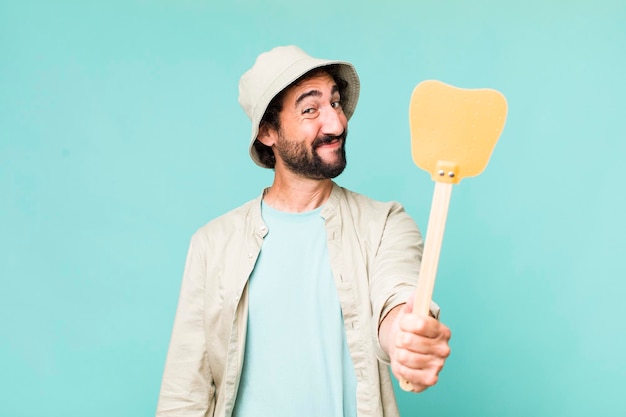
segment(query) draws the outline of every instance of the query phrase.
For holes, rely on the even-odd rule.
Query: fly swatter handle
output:
[[[414,296],[414,301],[412,313],[419,317],[428,317],[435,281],[438,264],[443,238],[453,183],[443,182],[435,182],[433,199],[427,229],[426,237],[420,270],[419,278]],[[400,379],[400,387],[406,391],[413,391],[413,386],[408,380]]]

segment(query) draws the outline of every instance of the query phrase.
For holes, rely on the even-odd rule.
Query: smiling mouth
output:
[[[329,141],[325,141],[318,146],[322,146],[333,145],[338,143],[342,140],[338,138],[336,138]]]
[[[317,139],[313,145],[313,148],[316,149],[320,147],[330,145],[334,145],[338,143],[343,142],[344,136],[342,135],[340,136],[328,136]]]

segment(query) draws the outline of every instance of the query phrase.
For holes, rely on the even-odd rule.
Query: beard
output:
[[[338,136],[324,136],[316,138],[309,149],[303,142],[292,142],[287,139],[279,132],[278,140],[275,146],[278,154],[285,164],[288,169],[294,173],[310,179],[331,179],[336,177],[342,173],[345,168],[347,163],[345,149],[345,144],[348,131],[344,131],[344,133]],[[341,140],[341,146],[333,151],[336,160],[330,162],[323,161],[316,150],[321,146],[330,143],[335,140]]]

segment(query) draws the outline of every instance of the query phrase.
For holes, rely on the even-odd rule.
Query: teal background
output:
[[[153,416],[190,235],[210,219],[254,197],[272,180],[271,172],[257,168],[247,156],[249,122],[237,102],[237,81],[259,53],[280,44],[297,44],[315,56],[353,61],[363,81],[360,103],[350,125],[348,170],[337,179],[342,185],[380,200],[398,200],[425,230],[433,188],[429,176],[412,164],[407,109],[412,90],[421,80],[436,79],[465,88],[492,87],[504,93],[510,106],[507,124],[487,169],[479,177],[467,179],[454,188],[435,293],[444,321],[453,331],[451,356],[437,386],[418,396],[397,391],[403,416],[626,416],[625,248],[626,202],[623,181],[625,142],[626,4],[622,1],[392,1],[383,2],[193,1],[0,1],[0,415],[10,417],[59,416]]]

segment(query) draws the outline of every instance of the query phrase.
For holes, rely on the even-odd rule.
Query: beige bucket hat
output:
[[[252,130],[249,151],[251,157],[257,165],[267,168],[261,161],[253,145],[258,133],[259,124],[269,104],[274,97],[293,82],[306,73],[313,69],[330,65],[337,65],[339,69],[339,74],[348,84],[346,92],[342,98],[342,107],[348,120],[353,114],[358,100],[360,88],[360,82],[353,64],[343,61],[318,59],[310,56],[298,47],[293,46],[280,46],[259,55],[254,64],[239,80],[239,103],[252,122]]]

